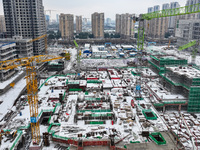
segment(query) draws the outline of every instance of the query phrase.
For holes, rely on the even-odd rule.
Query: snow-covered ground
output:
[[[78,134],[83,134],[83,139],[86,139],[86,135],[89,133],[96,132],[95,135],[87,138],[92,140],[101,138],[104,139],[109,139],[109,134],[116,134],[116,141],[128,135],[128,137],[122,142],[129,143],[134,141],[145,142],[146,138],[141,136],[141,131],[157,132],[162,131],[168,131],[167,127],[171,124],[170,120],[176,123],[176,113],[172,117],[172,112],[164,114],[157,112],[151,103],[150,99],[151,91],[147,88],[145,83],[143,82],[141,86],[142,88],[141,92],[142,100],[136,100],[137,93],[136,92],[136,82],[141,78],[132,74],[131,71],[135,71],[133,67],[126,69],[119,69],[121,70],[111,69],[108,71],[95,71],[96,77],[103,83],[88,83],[88,88],[102,86],[106,88],[101,91],[96,90],[92,91],[87,94],[82,92],[66,92],[67,81],[80,81],[81,85],[83,85],[87,83],[86,79],[74,80],[74,75],[61,76],[49,78],[47,82],[40,89],[38,93],[39,107],[39,116],[40,118],[43,111],[52,112],[56,105],[57,106],[53,115],[51,116],[50,123],[60,122],[61,126],[55,126],[50,129],[56,131],[55,135],[63,137],[73,138],[77,139]],[[22,79],[11,89],[5,94],[0,97],[1,104],[0,105],[0,120],[10,110],[16,111],[15,115],[10,120],[5,129],[10,129],[15,130],[22,126],[27,126],[30,124],[29,107],[27,101],[18,111],[13,105],[14,101],[18,96],[21,90],[25,87],[26,83],[25,79]],[[134,58],[129,59],[114,59],[110,60],[106,59],[81,59],[81,66],[90,67],[122,67],[127,66],[127,61],[134,60]],[[161,86],[158,82],[159,79],[142,78],[142,81],[149,82],[147,85],[162,99],[168,100],[171,99],[186,99],[181,95],[175,95],[163,88],[161,90]],[[75,121],[75,116],[80,117],[90,115],[101,115],[103,114],[110,114],[115,116],[116,120],[109,119],[105,120],[92,119],[88,120],[81,120]],[[77,106],[80,107],[98,106],[104,110],[109,110],[109,112],[94,112],[90,111],[78,113],[77,110]],[[87,100],[80,102],[78,101],[78,97],[82,95],[91,98],[110,98],[110,101],[86,102]],[[72,70],[73,65],[76,60],[76,49],[70,49],[71,59],[66,67],[65,71]],[[158,118],[154,120],[147,120],[141,110],[145,110],[150,109],[155,113]],[[190,131],[184,128],[181,132],[184,134],[191,134],[187,132],[196,132],[194,137],[198,137],[199,133],[199,129],[197,125],[200,122],[195,118],[195,128]],[[152,47],[160,51],[167,52],[178,55],[180,57],[185,57],[184,54],[180,54],[176,51],[166,51],[162,50],[162,47]],[[143,68],[142,71],[145,76],[157,75],[150,69]],[[94,125],[85,123],[88,121],[106,121],[102,124]],[[58,105],[59,101],[59,94],[62,94],[64,98],[64,105]],[[47,132],[47,126],[40,126],[40,133]],[[189,142],[186,142],[185,146],[192,148],[192,143],[189,138]],[[95,73],[91,71],[92,72],[80,72],[81,76]],[[4,148],[11,147],[11,144],[4,142],[3,144]],[[171,128],[177,133],[177,125],[172,125]],[[134,100],[134,109],[132,106],[130,101]],[[188,115],[183,117],[187,120]],[[106,133],[101,136],[100,132]],[[153,97],[154,101],[157,101],[155,97]],[[44,83],[43,79],[40,84]],[[169,116],[168,121],[165,119]],[[196,63],[200,63],[198,59]],[[1,122],[2,125],[5,122]]]
[[[17,73],[9,79],[5,81],[1,82],[0,83],[0,89],[4,89],[5,87],[11,83],[20,75],[25,71],[20,71]]]
[[[0,96],[0,101],[2,101],[2,103],[0,105],[0,120],[4,117],[7,112],[11,110],[15,100],[16,100],[19,95],[20,97],[20,93],[26,86],[26,79],[22,78],[19,82],[16,83],[14,87],[10,89],[4,94]]]

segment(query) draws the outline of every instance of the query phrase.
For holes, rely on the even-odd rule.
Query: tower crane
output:
[[[144,46],[145,30],[145,20],[152,20],[150,19],[165,17],[176,16],[189,14],[196,13],[200,12],[200,3],[196,4],[195,4],[187,6],[171,9],[167,9],[159,11],[151,12],[153,13],[140,14],[139,17],[133,17],[133,21],[139,21],[138,33],[137,44],[137,48],[138,50],[137,55],[138,57],[143,55]],[[139,80],[137,80],[136,92],[138,88],[139,91],[140,90],[141,84],[141,75]],[[142,58],[141,61],[138,61],[138,65],[141,65],[142,62]],[[141,74],[141,70],[139,68],[139,74]]]
[[[139,51],[143,51],[144,41],[144,32],[145,34],[144,26],[144,20],[152,20],[150,19],[165,17],[176,16],[189,14],[196,13],[200,12],[200,3],[197,4],[195,4],[187,6],[171,9],[167,9],[150,13],[142,14],[139,15],[139,17],[134,17],[135,20],[140,22],[139,23],[138,33],[137,46]]]
[[[80,61],[81,51],[75,39],[74,42],[74,43],[77,49],[77,65],[78,71],[77,69],[78,72],[78,76],[80,72]]]
[[[47,44],[48,46],[47,41],[47,34],[45,34],[43,35],[29,41],[30,42],[34,42],[43,38],[44,38],[45,42],[45,54],[47,54]]]
[[[38,116],[38,86],[36,70],[35,66],[31,66],[33,62],[38,63],[46,62],[54,60],[56,60],[64,58],[65,57],[61,57],[49,55],[37,55],[39,56],[35,56],[17,59],[2,61],[0,61],[0,70],[3,70],[14,69],[14,68],[26,66],[26,80],[27,94],[29,106],[30,114],[31,130],[32,134],[32,138],[33,144],[39,144],[40,142],[40,132]]]
[[[194,50],[192,52],[192,59],[191,63],[194,64],[195,64],[197,51],[198,50],[199,42],[198,43],[195,39],[194,41],[192,41],[184,45],[179,47],[178,50],[182,50],[186,49],[190,47],[194,47]]]

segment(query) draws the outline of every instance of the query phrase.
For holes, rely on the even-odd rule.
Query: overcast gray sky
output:
[[[185,6],[186,2],[186,0],[43,0],[43,2],[45,10],[57,10],[57,12],[53,12],[52,14],[52,18],[55,18],[55,14],[66,13],[68,13],[76,15],[82,15],[82,16],[87,18],[91,18],[91,14],[95,12],[104,12],[105,14],[105,18],[110,18],[115,19],[115,14],[118,13],[133,13],[138,14],[147,12],[147,8],[156,5],[160,5],[161,8],[163,3],[168,3],[176,1],[177,3],[178,1],[181,6]],[[0,14],[3,14],[2,0],[0,0]]]

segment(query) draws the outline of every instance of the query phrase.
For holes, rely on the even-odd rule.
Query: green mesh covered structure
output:
[[[153,70],[160,74],[161,74],[165,73],[166,69],[165,71],[165,66],[172,65],[185,65],[187,64],[187,60],[174,57],[175,56],[167,56],[157,55],[159,56],[150,55],[151,59],[151,60],[148,61],[151,66],[152,69],[153,67]]]
[[[190,90],[189,95],[188,108],[188,112],[200,112],[200,86],[198,87],[191,87]]]

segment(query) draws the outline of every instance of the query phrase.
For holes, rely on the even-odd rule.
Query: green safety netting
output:
[[[102,110],[104,109],[100,110],[77,110],[77,113],[90,112],[111,112],[111,110],[109,109]]]
[[[186,101],[165,101],[162,103],[154,103],[153,105],[156,107],[163,107],[164,105],[175,104],[185,104],[188,102]]]
[[[163,104],[186,104],[188,102],[184,101],[164,101]]]
[[[150,133],[149,136],[157,145],[162,145],[166,144],[166,141],[160,132],[153,132],[155,133]]]
[[[146,119],[149,120],[157,120],[157,117],[155,113],[150,109],[143,109],[142,112]]]
[[[193,78],[192,82],[192,86],[200,86],[200,78]]]
[[[157,61],[158,62],[159,62],[160,67],[164,67],[166,65],[183,65],[187,64],[187,60],[183,59],[177,59],[173,57],[165,57],[167,58],[164,57],[160,58],[160,59],[152,55],[150,57]]]
[[[164,79],[171,84],[175,86],[181,86],[187,89],[188,91],[190,88],[184,84],[180,83],[175,83],[171,80],[165,76],[161,74],[160,75],[162,78],[163,76],[163,80]]]
[[[56,105],[52,111],[53,113],[54,114],[58,106],[61,106],[61,103],[56,103]],[[50,124],[51,119],[51,115],[48,120],[48,124]]]
[[[89,125],[90,124],[94,124],[92,125],[101,124],[105,124],[105,122],[103,121],[90,121]]]
[[[43,85],[50,79],[54,77],[64,77],[68,76],[68,74],[66,75],[56,75],[48,77],[45,81],[39,88],[39,89],[42,88]]]
[[[130,143],[140,143],[140,141],[130,141]]]
[[[149,63],[155,68],[158,70],[159,74],[164,74],[166,72],[165,67],[160,67],[151,61],[149,59],[148,62]]]
[[[116,69],[128,69],[141,68],[148,68],[150,67],[145,67],[139,66],[141,67],[113,67]]]
[[[102,81],[100,80],[87,80],[87,83],[102,83]]]
[[[18,142],[20,138],[21,137],[23,132],[19,130],[17,132],[17,136],[13,144],[10,149],[11,150],[13,150],[15,146]]]
[[[101,98],[97,98],[85,97],[85,101],[101,101]]]
[[[91,114],[92,117],[102,117],[107,116],[108,117],[112,116],[112,114]]]
[[[200,87],[191,87],[190,90],[189,95],[188,108],[188,112],[192,112],[195,113],[193,112],[197,113],[200,112]]]
[[[137,97],[134,99],[139,100],[143,100],[145,99],[141,97]]]
[[[67,84],[79,84],[79,82],[77,81],[73,81],[69,82],[68,80]]]
[[[165,105],[162,103],[154,103],[153,105],[156,107],[161,107]]]
[[[50,129],[53,127],[51,126],[59,126],[62,124],[58,123],[51,123],[47,130],[48,132],[48,133],[52,134],[53,139],[54,138],[66,140],[66,141],[70,139],[74,139],[74,140],[78,138],[73,137],[75,138],[70,138],[64,137],[57,135],[55,135],[55,131]]]
[[[30,128],[30,124],[27,125],[29,126],[21,126],[18,130],[17,134],[18,134],[16,139],[11,148],[9,149],[12,150],[13,150],[15,146],[19,140],[23,132],[21,130],[27,129]],[[41,111],[38,116],[39,117],[41,117],[43,112],[53,112],[53,110],[51,109],[45,109],[47,110],[44,109],[42,110]],[[11,131],[9,130],[3,130],[6,131]]]
[[[61,106],[61,103],[56,103],[56,104],[53,110],[53,112],[54,114],[58,106]]]
[[[135,76],[141,76],[141,75],[133,71],[131,71],[132,75]]]
[[[70,92],[75,91],[82,91],[82,89],[69,89]]]
[[[159,59],[152,55],[149,56],[157,61],[159,61]]]

